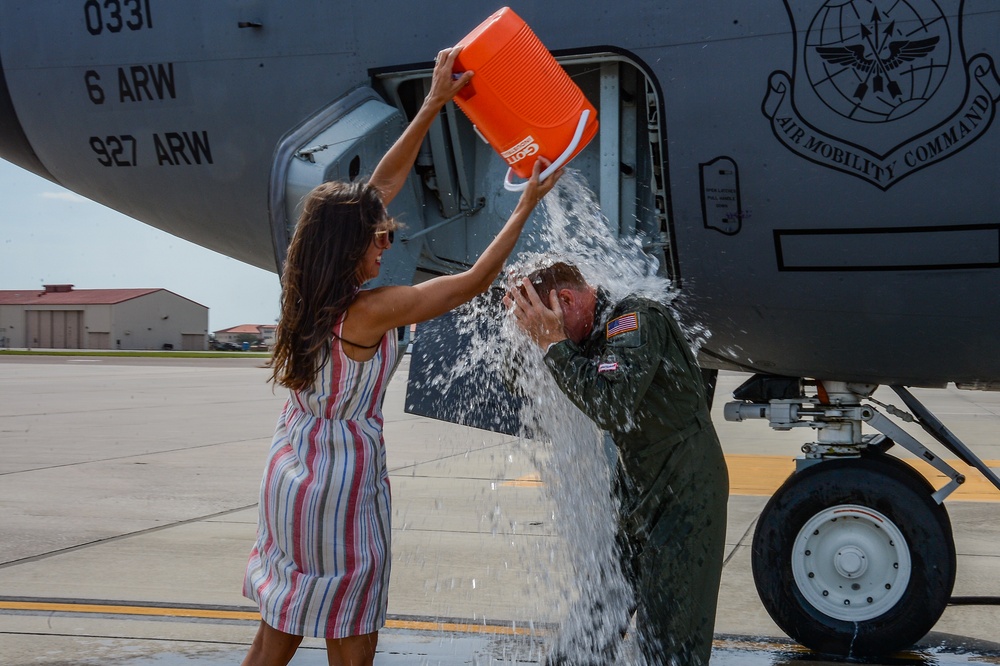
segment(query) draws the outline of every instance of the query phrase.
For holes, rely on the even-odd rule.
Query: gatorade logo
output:
[[[539,151],[539,147],[530,134],[511,148],[501,153],[501,156],[506,160],[509,165],[513,165],[525,158],[535,154]]]

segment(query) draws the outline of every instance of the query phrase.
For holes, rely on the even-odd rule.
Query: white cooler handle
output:
[[[544,181],[546,178],[565,164],[578,146],[590,114],[590,109],[585,109],[582,113],[577,127],[573,137],[569,145],[563,153],[548,167],[541,172],[540,177],[540,181]],[[524,190],[528,184],[527,181],[520,183],[515,183],[511,181],[512,169],[509,167],[504,179],[504,188],[509,191],[514,192],[519,192]]]

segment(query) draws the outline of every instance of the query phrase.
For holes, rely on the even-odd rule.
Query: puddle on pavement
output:
[[[765,639],[732,637],[721,641],[716,640],[716,646],[713,650],[711,662],[713,666],[781,666],[793,664],[811,664],[817,666],[829,664],[859,664],[875,666],[956,666],[972,664],[1000,664],[1000,649],[978,649],[973,647],[944,644],[912,650],[878,658],[855,659],[832,657],[812,652],[792,643],[781,644]]]
[[[712,666],[762,666],[858,664],[869,666],[957,666],[991,664],[1000,665],[1000,645],[964,645],[952,640],[876,659],[851,659],[830,657],[811,652],[790,642],[783,643],[767,638],[729,636],[716,639],[711,661]],[[382,632],[375,662],[376,666],[517,666],[540,663],[544,648],[541,639],[526,637],[505,637],[459,634],[442,635],[423,632]],[[239,663],[245,654],[245,647],[210,648],[203,645],[173,651],[119,656],[113,659],[103,659],[102,663],[117,666],[228,666]],[[302,646],[289,666],[327,666],[325,650],[321,646]],[[128,649],[146,653],[139,645],[132,644]],[[48,666],[69,666],[51,662]],[[73,664],[91,663],[85,660]]]

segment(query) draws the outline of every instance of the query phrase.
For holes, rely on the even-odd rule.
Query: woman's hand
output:
[[[435,66],[432,77],[431,88],[424,103],[440,108],[454,97],[469,82],[473,75],[471,70],[453,76],[454,64],[463,47],[441,49],[435,60]]]
[[[543,169],[547,168],[552,163],[544,157],[539,157],[533,166],[532,174],[520,196],[518,207],[524,206],[532,211],[537,204],[555,185],[561,177],[563,173],[563,169],[559,169],[550,175],[543,181],[540,180],[540,175]]]
[[[368,182],[379,189],[384,204],[388,205],[400,191],[417,157],[421,143],[443,106],[463,87],[468,83],[473,74],[470,70],[455,79],[452,75],[455,60],[460,52],[461,48],[451,48],[440,51],[435,61],[435,66],[432,77],[431,89],[417,113],[402,134],[380,161]]]

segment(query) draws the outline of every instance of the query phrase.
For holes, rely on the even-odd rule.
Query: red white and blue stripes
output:
[[[293,391],[279,418],[261,486],[258,534],[246,571],[243,594],[258,603],[265,623],[293,635],[334,638],[365,634],[379,630],[385,623],[390,565],[390,491],[382,430],[382,400],[398,354],[395,332],[385,335],[374,358],[362,363],[346,357],[339,341],[341,322],[337,325],[329,359],[309,391]]]

